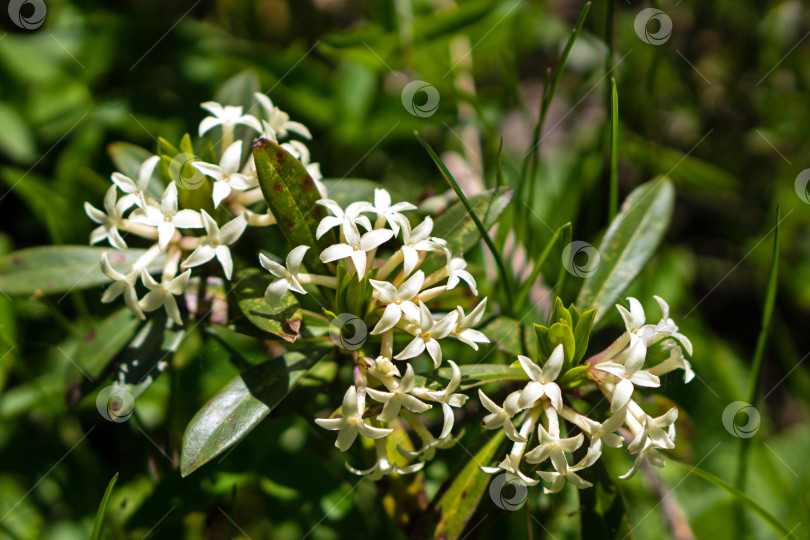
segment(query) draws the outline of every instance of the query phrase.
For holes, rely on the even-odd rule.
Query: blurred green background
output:
[[[4,12],[0,50],[0,249],[2,253],[38,244],[85,244],[92,226],[81,205],[100,202],[114,168],[106,149],[111,142],[126,141],[154,150],[158,135],[175,142],[203,118],[200,108],[230,76],[251,69],[274,101],[313,131],[312,153],[327,178],[373,178],[407,200],[424,201],[448,189],[412,133],[418,129],[441,154],[468,193],[495,184],[496,154],[503,138],[502,164],[507,183],[515,183],[531,139],[547,68],[554,68],[584,2],[405,0],[238,0],[82,2],[46,0],[47,14],[40,28],[22,29]],[[797,176],[810,166],[810,10],[800,1],[702,2],[655,2],[672,21],[672,36],[659,46],[644,42],[633,27],[637,14],[650,4],[615,1],[612,26],[606,1],[593,3],[548,113],[533,190],[512,204],[528,207],[531,225],[514,238],[532,256],[565,221],[573,221],[573,238],[596,244],[608,220],[606,69],[616,78],[619,98],[619,197],[658,174],[668,174],[678,186],[675,214],[662,247],[629,292],[656,315],[653,293],[668,299],[677,322],[694,343],[696,380],[686,387],[678,374],[666,378],[662,393],[682,407],[676,456],[733,483],[740,440],[724,428],[721,414],[731,402],[747,399],[749,369],[761,320],[777,205],[781,206],[782,255],[774,324],[760,385],[761,426],[752,441],[747,492],[802,538],[810,538],[810,432],[808,428],[810,332],[810,193]],[[398,538],[417,515],[388,517],[394,479],[375,484],[347,474],[329,436],[313,428],[311,417],[326,404],[310,403],[299,414],[273,414],[227,457],[181,479],[176,465],[185,424],[206,400],[239,371],[216,341],[191,335],[172,361],[172,377],[162,377],[139,399],[137,422],[105,423],[89,399],[69,408],[66,392],[81,375],[68,357],[95,322],[116,309],[99,303],[100,288],[62,296],[0,297],[0,538],[86,538],[109,478],[121,472],[110,506],[109,538]],[[737,538],[730,524],[743,518],[727,493],[673,465],[618,482],[638,538]],[[578,537],[578,504],[574,490],[552,498],[531,490],[531,514],[502,512],[486,495],[471,523],[469,538],[509,537]],[[422,118],[406,111],[400,95],[408,80],[424,80],[442,97],[436,113]],[[420,479],[429,495],[467,455],[458,447],[441,453]],[[745,520],[748,538],[776,538],[775,533],[751,514]],[[617,317],[609,317],[594,339],[608,343],[619,331]],[[609,453],[611,474],[626,471],[630,457]],[[483,282],[487,261],[481,252],[470,258]],[[520,255],[509,258],[519,272]]]

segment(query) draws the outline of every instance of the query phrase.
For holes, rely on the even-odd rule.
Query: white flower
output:
[[[132,214],[132,221],[157,227],[158,232],[159,246],[161,250],[165,250],[178,228],[203,228],[201,215],[195,211],[186,209],[178,211],[178,193],[176,184],[172,181],[163,193],[160,210],[150,205]]]
[[[543,426],[538,425],[539,443],[532,451],[526,453],[524,457],[528,463],[536,464],[544,461],[550,459],[555,469],[559,472],[564,473],[568,466],[567,460],[565,456],[565,452],[572,453],[582,445],[585,436],[581,433],[574,437],[565,438],[561,439],[558,435],[553,436],[547,432]]]
[[[503,470],[517,477],[524,486],[532,486],[538,484],[539,480],[531,478],[524,474],[520,469],[521,459],[520,455],[510,453],[495,467],[478,466],[480,470],[488,474],[495,474]]]
[[[101,264],[102,272],[114,281],[104,292],[101,299],[102,303],[109,303],[123,293],[124,299],[126,304],[133,313],[140,319],[144,319],[145,317],[139,305],[137,295],[135,289],[135,285],[140,274],[140,269],[137,265],[133,266],[127,274],[123,274],[114,269],[109,262],[106,252],[101,255]]]
[[[602,454],[591,447],[584,458],[578,463],[572,467],[566,465],[563,471],[538,471],[538,474],[543,480],[552,484],[550,488],[544,487],[544,493],[549,494],[559,492],[564,486],[566,481],[572,484],[579,489],[591,488],[593,484],[585,480],[575,473],[592,465]]]
[[[645,323],[645,312],[640,302],[636,298],[630,297],[627,299],[630,305],[630,311],[617,303],[616,307],[620,313],[624,321],[627,332],[634,335]]]
[[[407,202],[400,202],[392,205],[391,197],[387,190],[376,187],[374,195],[374,205],[370,210],[386,220],[395,235],[399,234],[400,227],[405,223],[409,223],[407,218],[400,213],[404,211],[415,210],[416,206]]]
[[[450,290],[457,286],[460,280],[466,281],[474,295],[478,295],[476,281],[470,272],[466,270],[467,264],[462,254],[453,254],[448,245],[446,240],[439,238],[432,238],[433,244],[439,247],[444,251],[445,257],[445,269],[448,277],[447,286],[447,290]]]
[[[460,393],[454,393],[460,385],[461,375],[460,369],[452,360],[448,360],[452,370],[452,377],[443,391],[428,391],[424,394],[434,401],[441,403],[443,411],[443,428],[439,438],[443,439],[449,435],[452,430],[454,423],[454,416],[451,407],[463,407],[469,397]]]
[[[319,239],[329,230],[337,226],[341,226],[345,236],[348,223],[365,228],[368,232],[372,228],[369,218],[360,214],[370,208],[370,203],[363,201],[352,203],[344,211],[337,202],[329,199],[319,199],[316,203],[329,209],[334,215],[322,218],[316,230],[316,238]]]
[[[261,121],[266,131],[275,134],[281,138],[286,137],[289,131],[295,133],[307,139],[311,139],[311,134],[306,126],[298,122],[290,121],[288,114],[277,107],[275,107],[270,98],[265,94],[257,92],[253,96],[260,105],[264,112],[266,120]]]
[[[371,388],[367,388],[366,390],[370,397],[376,401],[384,404],[383,410],[377,418],[383,422],[392,422],[398,415],[400,410],[403,406],[407,409],[414,412],[421,413],[429,410],[431,406],[408,394],[414,390],[414,374],[412,366],[408,364],[406,369],[406,373],[401,379],[398,387],[391,392],[382,391]]]
[[[258,186],[257,177],[239,172],[240,166],[243,142],[241,140],[233,143],[225,150],[218,165],[201,162],[191,162],[192,166],[201,173],[215,179],[212,190],[212,196],[215,209],[226,198],[230,195],[232,190],[243,191]]]
[[[388,281],[368,280],[376,292],[376,296],[382,304],[387,304],[380,320],[371,332],[372,335],[380,334],[394,327],[399,321],[403,314],[416,321],[419,315],[419,308],[412,301],[421,290],[425,277],[423,271],[418,271],[402,284],[398,289]]]
[[[326,248],[320,255],[321,261],[325,263],[350,258],[356,269],[358,281],[362,281],[365,275],[367,266],[367,252],[374,250],[393,236],[393,232],[388,229],[378,229],[369,231],[361,236],[353,222],[346,221],[343,228],[346,242],[333,245]]]
[[[644,458],[647,458],[652,465],[662,469],[666,464],[666,462],[661,454],[656,447],[653,441],[649,438],[645,438],[644,443],[638,453],[630,470],[626,473],[619,476],[620,479],[625,480],[631,478],[637,471],[643,462]]]
[[[419,327],[413,340],[394,358],[398,360],[406,360],[417,356],[427,350],[434,363],[434,367],[438,368],[442,360],[442,351],[438,340],[447,337],[454,327],[458,316],[457,311],[452,311],[438,321],[434,321],[433,317],[423,302],[419,301],[420,317]]]
[[[628,452],[635,453],[643,449],[648,442],[651,442],[656,449],[672,449],[675,445],[674,441],[675,437],[675,422],[678,416],[678,409],[673,406],[668,412],[661,416],[654,418],[644,414],[640,420],[641,426],[641,430],[628,446]]]
[[[184,291],[191,275],[191,270],[186,271],[180,275],[167,282],[164,277],[160,283],[156,282],[146,270],[147,269],[141,269],[141,279],[144,284],[150,291],[140,300],[140,306],[144,311],[149,312],[156,310],[163,306],[170,318],[180,325],[182,325],[182,319],[174,296],[182,295]]]
[[[359,402],[355,386],[350,386],[344,396],[341,413],[343,417],[337,418],[315,419],[316,423],[326,429],[339,431],[335,446],[343,452],[349,449],[359,433],[364,436],[372,439],[376,439],[384,437],[391,433],[394,429],[380,428],[374,427],[364,422],[362,416],[364,405]]]
[[[199,126],[199,135],[202,136],[214,127],[219,126],[223,126],[223,132],[228,131],[232,131],[235,126],[240,124],[250,127],[258,132],[262,132],[262,126],[258,119],[251,115],[243,115],[243,110],[241,106],[223,106],[220,104],[212,101],[203,103],[202,102],[201,107],[213,115],[207,117],[202,120]]]
[[[268,286],[265,293],[265,301],[271,305],[280,302],[287,290],[290,290],[302,294],[307,293],[299,281],[298,277],[303,259],[310,246],[300,245],[290,251],[286,258],[286,268],[280,264],[273,261],[263,254],[259,255],[260,264],[273,275],[282,279],[275,281]]]
[[[202,210],[202,220],[207,233],[200,244],[183,263],[183,267],[192,267],[201,265],[216,257],[222,266],[226,279],[230,280],[233,268],[233,263],[228,246],[237,241],[247,227],[247,219],[243,213],[227,223],[220,229],[215,221],[206,211]]]
[[[518,359],[523,369],[531,380],[522,391],[518,404],[521,409],[530,407],[539,399],[546,395],[557,412],[562,410],[562,397],[560,387],[554,382],[559,374],[563,364],[564,356],[562,344],[559,344],[554,350],[542,369],[529,358],[519,354]]]
[[[626,409],[621,409],[614,414],[602,423],[597,422],[583,415],[577,415],[576,422],[580,428],[588,435],[591,440],[591,446],[601,448],[603,443],[616,448],[622,447],[623,438],[615,432],[623,425],[626,415]]]
[[[362,476],[367,476],[369,480],[376,481],[385,476],[393,473],[401,475],[410,474],[418,471],[424,467],[426,462],[422,461],[402,467],[390,462],[387,456],[378,452],[377,462],[371,468],[364,470],[356,469],[346,462],[346,468],[354,474]]]
[[[485,395],[483,391],[479,388],[478,392],[482,405],[491,413],[483,418],[482,425],[485,429],[496,429],[502,426],[508,438],[515,442],[526,442],[526,438],[520,435],[512,423],[512,419],[520,410],[517,404],[521,392],[513,392],[507,396],[502,408]]]
[[[137,182],[120,173],[114,172],[111,177],[114,184],[126,194],[121,200],[129,202],[129,205],[136,204],[142,208],[146,207],[145,195],[155,168],[160,160],[159,156],[152,156],[141,164],[139,168]]]
[[[429,240],[433,227],[433,222],[430,217],[426,217],[425,220],[412,230],[407,220],[402,223],[403,245],[401,249],[403,253],[403,267],[404,275],[409,275],[417,265],[420,251],[430,251],[434,249],[434,244]]]
[[[100,225],[91,232],[90,239],[91,244],[95,244],[108,238],[110,245],[121,250],[126,250],[127,246],[117,229],[124,224],[123,214],[134,202],[130,199],[123,198],[117,202],[117,190],[115,184],[107,190],[104,200],[104,206],[106,213],[99,210],[86,201],[84,204],[85,211],[89,218]]]
[[[465,316],[462,306],[457,306],[458,318],[456,326],[451,335],[478,351],[478,343],[489,343],[490,341],[483,333],[473,328],[479,324],[483,316],[486,305],[487,298],[484,298],[473,310],[470,314]]]
[[[638,340],[628,348],[629,349],[616,358],[620,359],[624,356],[624,364],[611,361],[603,362],[595,365],[594,369],[604,371],[613,375],[619,379],[615,386],[611,402],[611,411],[615,412],[626,405],[630,400],[635,386],[654,387],[660,386],[660,381],[658,377],[642,369],[646,355],[646,347],[642,340]]]

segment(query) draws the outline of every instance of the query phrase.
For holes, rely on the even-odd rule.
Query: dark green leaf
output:
[[[664,177],[659,177],[636,188],[626,199],[618,216],[611,224],[598,249],[600,257],[598,265],[592,274],[586,278],[575,304],[581,309],[598,309],[595,319],[597,323],[640,272],[658,246],[669,223],[673,208],[675,195],[674,188],[670,180]]]
[[[233,379],[204,405],[190,421],[184,433],[181,458],[181,475],[186,476],[242,439],[290,393],[309,369],[331,351],[315,350],[289,352],[258,365]]]
[[[111,264],[118,270],[127,270],[146,251],[141,249],[130,249],[125,252],[108,247],[72,246],[46,246],[25,249],[0,257],[0,289],[9,294],[32,294],[39,291],[45,294],[56,293],[87,288],[107,283],[111,281],[100,269],[100,257],[102,253],[107,252]],[[165,255],[159,255],[148,267],[150,271],[159,272],[163,267]]]
[[[579,364],[585,356],[593,324],[597,311],[596,309],[592,309],[580,314],[574,328],[575,349],[575,353],[573,361],[574,365]]]
[[[618,488],[610,476],[602,460],[598,460],[595,464],[583,471],[582,476],[594,485],[590,488],[578,490],[581,511],[580,515],[581,531],[582,538],[612,540],[619,538],[634,538],[624,502]]]
[[[277,144],[267,139],[258,139],[254,142],[253,150],[260,186],[264,197],[282,232],[292,246],[307,245],[313,247],[307,251],[304,260],[307,267],[312,272],[326,273],[327,269],[318,257],[321,250],[326,247],[329,235],[325,235],[319,242],[314,238],[319,220],[324,216],[325,209],[316,203],[320,196],[311,177],[302,163]]]
[[[133,337],[140,322],[128,308],[124,307],[98,323],[84,338],[79,344],[75,352],[71,356],[72,360],[80,367],[83,373],[95,379],[102,375],[106,367],[115,356]],[[79,374],[74,378],[80,378]]]

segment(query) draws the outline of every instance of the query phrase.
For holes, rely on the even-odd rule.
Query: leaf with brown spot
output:
[[[293,342],[298,338],[303,316],[300,305],[293,293],[286,294],[278,304],[270,305],[266,302],[264,296],[266,288],[274,280],[270,275],[255,268],[247,268],[236,273],[235,280],[234,292],[239,309],[252,324],[263,331],[273,334],[289,342]]]
[[[270,210],[279,224],[284,224],[279,228],[292,246],[307,245],[312,247],[305,255],[304,262],[309,271],[323,274],[327,272],[327,268],[319,259],[320,252],[330,244],[331,234],[327,234],[319,241],[314,238],[319,219],[315,212],[320,195],[316,189],[311,189],[314,184],[304,165],[275,142],[260,137],[253,144],[253,154],[261,190]]]

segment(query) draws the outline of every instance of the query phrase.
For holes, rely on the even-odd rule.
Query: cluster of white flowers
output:
[[[221,136],[216,146],[223,149],[217,163],[194,160],[190,165],[211,183],[212,208],[218,210],[217,215],[230,217],[219,221],[204,209],[180,209],[179,190],[201,188],[203,181],[192,186],[182,177],[172,178],[165,187],[156,171],[161,159],[157,154],[141,163],[136,180],[117,172],[111,175],[112,184],[105,195],[103,211],[86,202],[85,209],[88,216],[99,225],[91,234],[90,241],[94,244],[107,240],[112,247],[125,251],[129,249],[128,241],[132,235],[153,244],[126,269],[115,269],[106,253],[101,256],[101,269],[113,282],[103,294],[102,302],[110,302],[122,294],[127,306],[141,319],[145,318],[144,313],[164,308],[171,319],[181,325],[182,319],[175,297],[183,295],[189,285],[192,269],[217,258],[225,279],[231,280],[233,263],[230,250],[249,226],[265,226],[275,223],[275,217],[268,211],[258,215],[247,208],[263,200],[252,155],[243,160],[243,140],[234,141],[234,130],[237,125],[246,126],[266,138],[276,141],[293,133],[309,139],[311,135],[304,125],[289,120],[289,116],[275,106],[266,95],[258,93],[253,98],[263,113],[260,118],[243,112],[242,107],[221,105],[214,102],[203,103],[201,107],[210,113],[199,125],[200,137],[210,131]],[[281,145],[304,164],[321,194],[325,195],[318,163],[309,163],[309,150],[302,142],[295,140],[286,142]],[[151,265],[161,254],[166,254],[159,282],[150,273]],[[147,293],[139,299],[137,289],[139,279]],[[192,232],[204,228],[204,234],[198,236]]]
[[[342,451],[348,450],[358,435],[377,440],[378,463],[366,470],[349,469],[358,474],[369,474],[375,477],[392,472],[403,473],[417,471],[435,454],[436,448],[448,447],[456,441],[451,436],[454,420],[452,408],[463,407],[468,397],[457,392],[461,378],[460,368],[448,359],[453,375],[444,389],[417,385],[413,367],[409,361],[401,369],[393,361],[408,361],[427,351],[436,369],[443,363],[441,339],[453,337],[477,350],[479,343],[489,343],[488,339],[474,328],[482,319],[486,304],[485,298],[467,315],[460,306],[444,314],[435,314],[427,307],[430,302],[464,281],[477,296],[475,280],[467,270],[463,257],[453,253],[445,240],[431,236],[434,222],[428,217],[414,228],[403,213],[416,208],[408,202],[392,203],[390,194],[385,189],[375,189],[374,202],[355,202],[342,209],[334,200],[322,199],[317,202],[332,213],[321,220],[316,232],[317,239],[336,227],[339,233],[339,241],[321,250],[320,260],[334,270],[334,275],[318,275],[301,272],[302,261],[309,246],[299,246],[290,251],[284,266],[261,254],[260,263],[278,279],[269,285],[266,292],[267,303],[276,303],[289,291],[306,295],[305,285],[318,285],[334,288],[338,286],[337,264],[342,264],[351,278],[363,282],[367,280],[376,322],[370,332],[370,336],[379,336],[379,354],[359,356],[355,384],[346,390],[339,418],[315,419],[323,428],[340,431],[335,445]],[[383,438],[392,433],[398,418],[404,419],[421,440],[421,447],[414,451],[400,447],[399,452],[408,458],[420,458],[417,463],[399,468],[388,454]],[[431,409],[434,404],[442,408],[443,418],[441,433],[436,438],[424,425],[418,415]],[[443,257],[444,265],[427,275],[420,268],[431,251]],[[378,266],[377,250],[391,240],[397,241],[398,248]],[[376,417],[366,419],[368,396],[382,407]],[[395,331],[411,337],[401,351],[394,352]]]
[[[537,470],[538,477],[552,485],[543,489],[549,493],[560,491],[567,482],[581,489],[592,485],[577,473],[594,464],[601,456],[604,445],[619,448],[625,443],[620,431],[630,441],[626,451],[636,455],[632,468],[619,478],[626,479],[634,475],[646,456],[653,465],[663,467],[665,463],[658,450],[674,448],[676,407],[656,418],[647,415],[633,398],[635,386],[660,387],[660,375],[676,369],[684,369],[686,383],[695,376],[683,353],[684,349],[691,357],[693,344],[678,329],[669,316],[669,307],[661,298],[655,297],[662,311],[662,318],[658,324],[645,324],[645,312],[636,298],[629,298],[630,311],[617,304],[627,331],[604,351],[587,360],[588,376],[610,402],[611,416],[600,422],[578,412],[564,402],[562,390],[557,382],[564,360],[563,344],[557,345],[542,368],[526,356],[518,356],[520,365],[530,380],[524,388],[508,395],[501,407],[479,390],[479,398],[489,413],[482,423],[486,429],[503,428],[507,437],[514,442],[511,452],[495,467],[481,467],[487,473],[506,471],[517,477],[524,485],[535,485],[540,481],[520,471],[522,459],[533,466],[550,460],[550,470]],[[648,348],[658,343],[669,354],[665,360],[644,370]],[[571,465],[566,457],[581,447],[586,438],[591,442],[580,462]],[[560,416],[581,431],[574,436],[562,438]],[[536,446],[527,452],[527,446],[536,427],[538,436]]]

